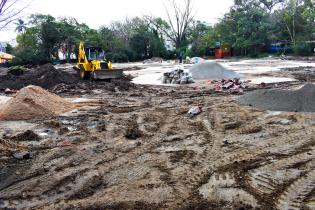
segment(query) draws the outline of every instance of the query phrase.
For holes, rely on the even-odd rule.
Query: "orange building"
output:
[[[223,45],[219,45],[221,46],[215,49],[215,57],[216,59],[220,59],[228,57],[231,57],[232,55],[232,49],[230,45],[226,44],[221,44]]]

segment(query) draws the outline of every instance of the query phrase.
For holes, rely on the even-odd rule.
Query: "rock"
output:
[[[188,112],[188,116],[189,115],[192,117],[197,115],[201,113],[202,112],[202,108],[199,106],[194,106],[190,108]]]
[[[39,141],[41,138],[35,133],[31,130],[28,130],[24,132],[16,135],[11,138],[12,140],[21,141]]]
[[[222,125],[224,130],[236,129],[237,128],[241,126],[242,124],[242,122],[240,121],[234,121],[230,122],[224,123]]]
[[[240,134],[248,134],[257,133],[261,131],[262,130],[262,126],[258,125],[247,125],[247,126],[240,128],[239,131]]]
[[[59,129],[58,133],[59,135],[63,135],[69,132],[70,132],[69,128],[65,127],[63,127]]]
[[[163,138],[163,142],[170,142],[179,141],[183,140],[183,136],[179,135],[174,135],[170,136],[167,136],[164,140]]]
[[[32,157],[31,153],[27,151],[21,151],[23,152],[19,152],[13,153],[13,157],[20,160],[25,159],[31,159]]]
[[[142,135],[141,131],[138,129],[132,128],[128,128],[130,129],[127,129],[125,136],[127,139],[131,140],[135,140],[141,137]]]
[[[5,94],[12,94],[18,92],[13,90],[12,90],[8,88],[7,87],[4,91]]]
[[[280,120],[279,123],[279,124],[284,125],[288,125],[292,124],[292,121],[287,119],[282,119],[284,120]]]

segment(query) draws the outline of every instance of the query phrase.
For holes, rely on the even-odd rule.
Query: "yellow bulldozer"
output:
[[[78,61],[78,66],[77,66],[80,71],[80,75],[82,79],[86,80],[87,79],[97,80],[110,79],[114,79],[121,78],[123,75],[123,71],[120,69],[113,69],[112,63],[110,61],[106,61],[105,57],[105,53],[103,49],[99,47],[84,47],[84,45],[82,41],[81,41],[79,46]]]

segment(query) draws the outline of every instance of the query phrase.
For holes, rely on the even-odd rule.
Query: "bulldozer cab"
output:
[[[105,60],[105,53],[103,49],[99,47],[86,47],[85,50],[86,56],[89,62],[90,61],[96,60],[100,61]]]
[[[107,62],[105,58],[105,53],[103,49],[99,47],[84,47],[84,45],[82,41],[81,41],[79,46],[78,61],[78,68],[80,71],[80,75],[82,79],[87,79],[92,78],[93,80],[104,79],[110,79],[121,78],[123,75],[123,70],[121,69],[117,69],[113,70],[112,65],[110,61]]]

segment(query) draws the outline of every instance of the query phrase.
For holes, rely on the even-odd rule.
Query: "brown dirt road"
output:
[[[17,209],[304,209],[314,209],[315,201],[315,134],[315,115],[298,113],[272,113],[238,105],[235,101],[236,96],[218,95],[207,89],[197,91],[187,87],[169,89],[138,86],[131,91],[94,91],[84,96],[93,100],[78,102],[83,108],[70,114],[41,121],[28,121],[35,125],[34,132],[43,129],[48,133],[35,141],[24,141],[14,133],[7,132],[0,140],[0,209],[10,208]],[[203,112],[192,119],[185,114],[192,105],[202,105]],[[18,151],[29,151],[31,156],[20,159],[12,157]],[[72,97],[83,97],[78,90]]]

